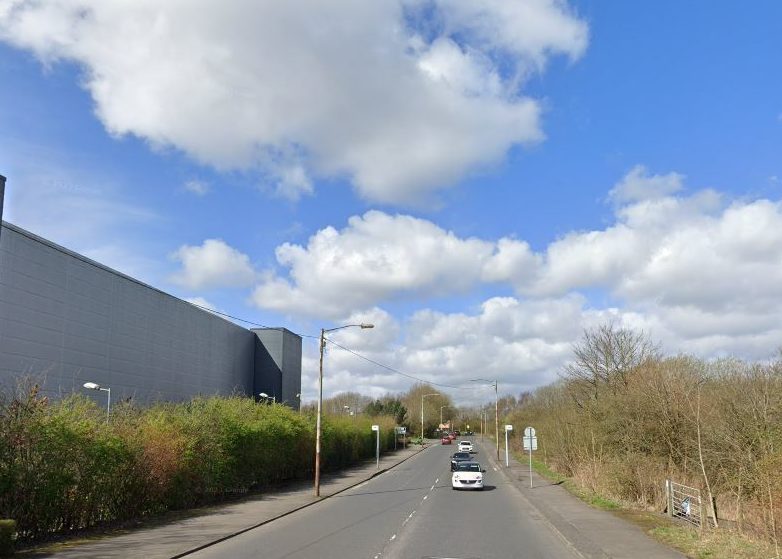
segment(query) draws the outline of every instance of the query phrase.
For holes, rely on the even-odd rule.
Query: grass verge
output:
[[[581,487],[572,480],[551,469],[544,463],[533,459],[533,470],[547,479],[565,487],[568,491],[594,508],[609,511],[643,529],[650,537],[683,553],[688,557],[695,559],[756,559],[765,558],[770,559],[778,557],[773,545],[752,539],[745,535],[726,529],[707,530],[702,534],[696,529],[673,520],[663,514],[634,509]]]

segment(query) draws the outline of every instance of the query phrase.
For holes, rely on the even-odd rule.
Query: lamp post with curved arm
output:
[[[110,416],[111,396],[111,391],[110,387],[104,387],[99,384],[92,382],[85,382],[83,385],[84,388],[92,390],[103,391],[107,391],[107,417],[106,422],[109,423]]]
[[[326,340],[325,333],[350,327],[358,327],[362,329],[374,328],[373,324],[360,323],[362,324],[353,324],[345,325],[329,329],[321,329],[321,333],[319,343],[320,358],[319,363],[319,386],[316,425],[316,441],[315,464],[315,496],[320,497],[320,466],[321,458],[322,420],[322,404],[323,382],[323,359]]]
[[[449,407],[449,405],[445,404],[447,405],[440,406],[440,423],[441,427],[443,423],[443,409],[447,407]]]

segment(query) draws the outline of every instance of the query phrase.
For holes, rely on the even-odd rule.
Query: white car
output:
[[[459,442],[458,446],[458,450],[461,452],[472,452],[473,450],[473,445],[470,441],[466,440],[464,440]]]
[[[452,475],[452,487],[454,490],[459,489],[470,489],[483,490],[483,471],[479,463],[473,462],[459,462],[456,468]]]

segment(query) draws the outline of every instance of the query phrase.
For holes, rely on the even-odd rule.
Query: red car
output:
[[[455,440],[456,436],[456,434],[454,433],[449,433],[448,436],[451,441]]]
[[[441,444],[445,445],[447,444],[448,445],[452,444],[452,439],[448,436],[443,436],[441,439]]]

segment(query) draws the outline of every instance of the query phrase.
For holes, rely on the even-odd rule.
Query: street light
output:
[[[363,323],[359,324],[351,324],[329,329],[321,329],[319,345],[320,360],[319,361],[319,388],[316,425],[316,442],[315,465],[315,496],[320,497],[320,466],[321,444],[322,430],[321,426],[322,420],[322,402],[323,380],[323,360],[325,345],[325,333],[349,327],[358,327],[362,329],[367,329],[374,328],[374,324],[368,324]]]
[[[431,393],[429,394],[423,394],[421,398],[421,443],[423,446],[424,432],[424,398],[431,396],[442,396],[438,393]]]
[[[449,407],[448,405],[444,405],[440,407],[440,426],[442,426],[443,422],[443,408],[448,407]]]
[[[301,414],[301,393],[297,393],[295,396],[297,400],[298,404],[298,413]]]
[[[87,382],[83,384],[84,388],[92,390],[105,391],[107,392],[108,399],[107,400],[107,425],[109,422],[110,415],[111,395],[111,388],[105,388],[98,384],[93,382]]]
[[[260,398],[268,402],[271,399],[272,403],[276,403],[276,397],[274,396],[270,396],[267,394],[263,392],[259,393]]]
[[[495,439],[497,451],[497,460],[501,459],[500,458],[499,445],[499,432],[498,409],[498,384],[497,380],[490,380],[482,378],[478,378],[474,379],[470,379],[470,382],[484,382],[494,386],[495,390]]]

